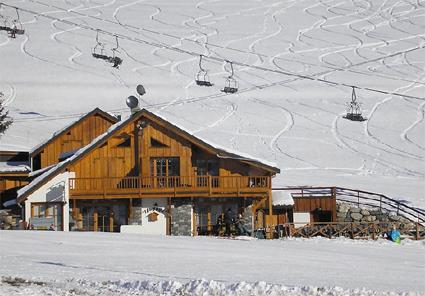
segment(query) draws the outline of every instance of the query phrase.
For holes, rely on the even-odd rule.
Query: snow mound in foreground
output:
[[[270,284],[263,282],[252,283],[242,282],[232,284],[215,281],[210,281],[202,279],[198,280],[193,280],[186,283],[182,283],[177,281],[139,281],[129,282],[123,281],[91,282],[84,280],[68,280],[65,282],[44,282],[32,280],[27,280],[16,277],[2,277],[0,284],[0,293],[3,295],[140,295],[147,296],[160,295],[167,296],[182,295],[225,296],[252,296],[267,295],[271,296],[286,295],[296,296],[315,295],[321,296],[324,295],[330,296],[349,295],[408,295],[410,296],[421,295],[416,293],[377,292],[363,288],[359,289],[344,289],[340,287],[290,287],[282,285]]]

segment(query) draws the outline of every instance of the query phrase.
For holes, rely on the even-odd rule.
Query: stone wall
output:
[[[174,206],[171,210],[171,235],[180,236],[192,236],[192,204],[190,200],[182,200],[174,202]]]
[[[252,235],[254,226],[253,224],[253,220],[252,205],[246,207],[243,212],[243,224],[247,231],[249,231]]]
[[[132,202],[131,211],[131,215],[129,218],[128,224],[131,225],[141,225],[142,223],[142,203],[141,199],[133,199]]]
[[[384,222],[391,223],[410,224],[411,221],[395,212],[384,209],[376,208],[357,207],[346,203],[337,203],[337,222]]]

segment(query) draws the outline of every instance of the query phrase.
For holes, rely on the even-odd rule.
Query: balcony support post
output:
[[[268,190],[268,198],[269,216],[267,228],[269,229],[268,236],[269,239],[273,239],[273,231],[272,227],[273,221],[273,209],[272,194],[271,190]]]

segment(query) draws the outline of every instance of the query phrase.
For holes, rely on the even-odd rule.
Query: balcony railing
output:
[[[165,193],[177,196],[183,196],[189,194],[200,194],[212,196],[214,195],[229,194],[238,195],[258,193],[267,193],[271,188],[271,178],[267,176],[192,176],[188,177],[178,176],[170,176],[166,177],[120,177],[98,178],[72,178],[69,180],[70,196],[97,195],[114,195],[125,194],[156,195]]]

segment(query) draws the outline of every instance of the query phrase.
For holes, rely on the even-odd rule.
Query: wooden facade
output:
[[[233,207],[237,212],[241,212],[245,206],[253,205],[253,212],[257,209],[254,204],[260,203],[268,205],[269,216],[272,212],[271,201],[271,178],[280,171],[276,167],[214,147],[150,112],[141,110],[124,121],[118,122],[104,134],[102,134],[114,121],[93,112],[34,151],[31,155],[33,164],[39,161],[41,168],[58,163],[59,160],[68,158],[43,175],[18,198],[19,202],[23,202],[50,180],[65,173],[74,175],[66,180],[69,190],[69,208],[78,230],[113,229],[117,232],[117,226],[130,223],[139,203],[154,203],[149,207],[158,211],[159,215],[165,214],[167,221],[167,234],[171,233],[172,209],[183,204],[190,204],[193,209],[201,211],[193,214],[192,219],[203,220],[199,217],[207,207],[210,214],[217,212],[218,206],[224,211],[226,207]],[[77,152],[72,151],[82,145],[85,146]],[[155,222],[151,215],[147,222]]]
[[[330,194],[327,193],[323,194],[319,193],[315,194],[304,193],[302,190],[300,194],[293,194],[294,205],[293,209],[293,213],[300,212],[310,213],[310,221],[314,223],[319,222],[336,222],[336,195],[335,188],[331,188]]]
[[[0,209],[3,208],[3,203],[17,198],[17,190],[23,187],[29,183],[29,168],[25,169],[29,163],[29,157],[27,152],[17,151],[0,151]]]
[[[112,125],[116,123],[118,119],[103,111],[97,108],[96,108],[69,126],[57,133],[51,138],[31,152],[30,155],[32,162],[32,170],[35,171],[56,164],[61,160],[66,157],[74,151],[89,144],[93,139],[102,134]]]

